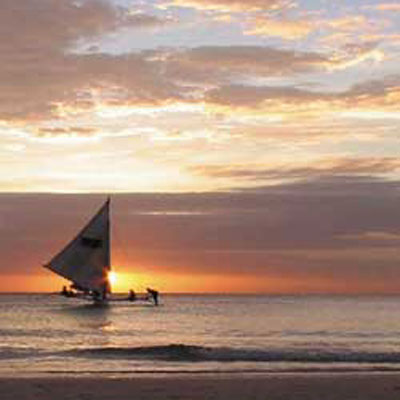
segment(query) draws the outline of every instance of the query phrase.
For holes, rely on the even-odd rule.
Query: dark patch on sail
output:
[[[93,238],[86,237],[82,237],[81,240],[81,245],[87,247],[94,248],[98,248],[102,247],[102,240]]]

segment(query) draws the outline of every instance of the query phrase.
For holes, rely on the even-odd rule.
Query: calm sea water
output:
[[[1,294],[0,299],[0,374],[77,373],[199,372],[316,371],[400,370],[400,297],[281,296],[169,295],[162,296],[160,307],[120,302],[107,307],[95,307],[76,299],[66,299],[55,295]]]

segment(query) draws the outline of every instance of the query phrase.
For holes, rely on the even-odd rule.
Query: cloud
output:
[[[350,32],[357,32],[364,29],[370,28],[368,19],[362,15],[349,15],[349,16],[338,18],[323,21],[323,24],[328,27],[332,28],[335,30]]]
[[[337,52],[331,56],[330,65],[327,65],[328,70],[343,70],[357,65],[366,61],[371,61],[376,64],[380,63],[385,60],[385,55],[383,51],[377,48],[377,42],[363,42],[365,43],[358,44],[350,43],[345,45]]]
[[[386,43],[388,40],[382,40],[382,35],[389,35],[388,28],[391,23],[389,19],[379,18],[375,13],[374,17],[368,17],[362,14],[352,14],[336,18],[322,19],[315,21],[319,28],[320,32],[319,42],[324,45],[328,45],[334,48],[345,43],[361,43],[361,46],[364,46],[363,42],[371,43],[371,40],[378,40],[382,43]]]
[[[363,35],[363,39],[367,41],[380,41],[384,42],[388,44],[393,44],[397,45],[400,41],[400,34],[391,34],[383,32],[379,33],[372,33],[368,34],[368,33]]]
[[[264,11],[279,10],[294,6],[295,2],[287,0],[173,0],[165,4],[165,6],[176,6],[208,11],[231,12],[245,12]]]
[[[5,0],[0,17],[0,30],[3,36],[11,39],[0,43],[2,62],[0,66],[0,80],[3,84],[0,96],[0,119],[20,126],[29,121],[29,128],[38,133],[44,122],[79,117],[103,108],[160,106],[178,102],[202,102],[205,92],[207,100],[214,95],[206,90],[218,88],[222,92],[228,90],[223,85],[256,77],[278,77],[309,73],[344,67],[366,59],[376,59],[377,51],[370,48],[348,51],[351,55],[332,55],[254,46],[211,46],[182,50],[176,49],[149,51],[125,54],[78,53],[76,44],[128,27],[150,27],[162,25],[170,20],[140,12],[136,13],[103,1],[90,0],[80,3],[69,0],[52,1],[43,0],[38,8],[32,0],[22,0],[17,3]],[[257,1],[251,4],[255,7],[274,8],[286,3]],[[242,7],[244,3],[240,2],[220,1],[215,3],[220,6]],[[198,1],[206,7],[213,3]]]
[[[277,87],[255,86],[233,85],[228,85],[209,91],[207,95],[207,102],[225,105],[232,107],[245,107],[254,108],[264,105],[272,111],[278,111],[290,103],[293,105],[304,105],[304,107],[310,108],[311,103],[316,102],[320,105],[322,101],[330,101],[333,97],[332,95],[319,92],[314,92],[296,88],[297,87]]]
[[[309,162],[308,165],[286,164],[277,165],[273,167],[258,165],[243,166],[239,165],[222,165],[194,166],[188,169],[193,173],[214,178],[228,178],[255,181],[260,183],[277,180],[282,181],[286,180],[311,179],[324,177],[343,176],[371,176],[392,173],[400,169],[400,161],[396,158],[342,158],[334,159],[317,159]]]
[[[59,116],[64,116],[77,110],[95,108],[96,104],[109,103],[127,104],[134,103],[155,105],[176,97],[176,91],[172,84],[164,80],[152,63],[137,55],[121,56],[98,55],[72,56],[58,55],[45,59],[40,58],[28,66],[4,62],[0,70],[0,77],[7,83],[3,85],[3,91],[0,97],[0,118],[4,120],[41,120]]]
[[[245,35],[254,35],[266,37],[277,37],[287,40],[297,40],[305,38],[312,33],[319,37],[319,42],[328,43],[334,46],[344,41],[357,40],[363,36],[382,33],[389,23],[383,19],[368,17],[362,14],[348,14],[334,18],[322,17],[323,12],[308,9],[306,5],[296,1],[286,0],[271,0],[267,1],[257,0],[174,0],[169,2],[165,2],[162,8],[173,6],[191,8],[198,11],[205,11],[207,16],[215,21],[230,22],[234,20],[239,23]],[[397,11],[397,4],[384,4],[380,6],[371,6],[368,8]],[[342,37],[342,41],[334,41],[337,37]]]
[[[140,13],[132,12],[131,11],[125,19],[123,26],[124,25],[131,28],[155,28],[164,26],[172,23],[177,21],[171,17],[161,18],[155,15],[151,15],[139,12]]]
[[[349,234],[340,236],[340,238],[347,240],[364,241],[377,242],[380,246],[384,242],[396,242],[400,241],[400,233],[387,232],[383,231],[365,231],[365,232]]]
[[[0,24],[3,37],[8,37],[7,41],[3,40],[1,44],[1,50],[11,52],[20,51],[32,56],[40,51],[48,54],[52,50],[57,52],[65,50],[76,40],[82,37],[95,36],[117,29],[125,18],[122,9],[115,8],[105,1],[88,0],[80,3],[70,0],[60,0],[56,2],[49,0],[44,0],[39,3],[31,0],[22,0],[16,3],[11,0],[3,0],[2,5],[2,11],[0,15]]]
[[[302,74],[309,74],[313,73],[347,69],[366,61],[380,62],[384,60],[383,52],[376,48],[376,43],[369,42],[361,44],[349,44],[344,46],[338,51],[331,53],[324,53],[290,50],[261,46],[204,46],[178,51],[169,51],[164,53],[162,57],[166,76],[172,81],[196,84],[205,87],[209,85],[222,84],[227,82],[242,81],[246,79],[260,77],[292,77]]]
[[[397,104],[400,94],[400,89],[397,75],[378,81],[369,81],[355,85],[343,92],[335,93],[304,89],[293,86],[265,86],[227,85],[212,89],[207,92],[205,98],[211,108],[217,109],[221,112],[229,112],[233,110],[246,112],[263,113],[271,116],[290,117],[298,116],[321,117],[322,115],[343,112],[343,116],[350,116],[370,119],[380,115],[381,119],[390,118],[390,114],[397,115]]]
[[[247,35],[252,35],[274,37],[279,37],[288,40],[297,40],[306,37],[316,29],[314,24],[306,20],[293,20],[281,18],[279,19],[266,18],[265,16],[257,16],[248,20],[248,28],[243,31]]]
[[[216,82],[230,80],[235,77],[264,76],[283,76],[314,71],[322,68],[329,60],[328,56],[313,52],[303,52],[291,50],[282,50],[270,47],[252,46],[209,46],[207,47],[199,47],[178,52],[173,52],[166,58],[166,74],[173,79],[191,82]]]
[[[306,36],[314,30],[315,25],[299,16],[290,18],[286,16],[287,12],[298,7],[297,1],[289,0],[251,0],[247,1],[241,0],[173,0],[164,5],[163,8],[174,6],[190,8],[200,11],[206,11],[213,21],[225,22],[232,23],[237,17],[237,22],[241,22],[244,27],[243,32],[246,35],[267,36],[283,38],[287,40],[295,40]]]
[[[91,127],[38,127],[36,136],[39,138],[56,138],[62,136],[76,136],[89,137],[94,135],[99,131],[95,128]]]
[[[316,116],[337,111],[359,112],[374,106],[380,110],[394,112],[399,93],[395,86],[388,87],[380,94],[360,93],[352,89],[338,94],[326,93],[322,89],[304,90],[305,86],[285,85],[274,86],[265,84],[267,79],[292,81],[300,77],[353,67],[362,62],[375,62],[383,57],[375,42],[344,46],[335,53],[282,49],[264,46],[203,46],[185,49],[179,48],[160,49],[122,54],[80,53],[75,44],[117,32],[120,28],[134,27],[141,28],[161,26],[171,20],[113,6],[107,2],[90,0],[81,4],[70,0],[55,2],[48,0],[42,1],[39,18],[27,18],[40,12],[32,6],[32,0],[22,0],[16,5],[8,0],[0,17],[4,37],[11,36],[10,43],[3,41],[0,45],[2,60],[0,67],[0,80],[3,84],[0,96],[0,121],[42,140],[70,136],[76,138],[93,137],[106,129],[114,132],[138,129],[138,122],[152,125],[149,129],[160,130],[153,118],[144,121],[145,115],[162,114],[168,108],[178,110],[185,107],[197,106],[196,117],[208,115],[207,131],[218,131],[217,115],[241,111],[249,116],[257,114],[277,119]],[[131,128],[123,127],[121,122],[112,130],[110,121],[113,115],[115,125],[118,116],[129,120]],[[93,127],[91,134],[68,129],[72,127]],[[254,2],[254,6],[276,7],[278,3]],[[50,131],[63,125],[67,125],[64,132]],[[234,7],[240,2],[216,2]],[[173,123],[166,117],[164,121],[170,127]],[[172,138],[164,133],[157,137]],[[192,137],[184,133],[179,137]],[[104,128],[104,119],[109,124]]]
[[[142,14],[131,14],[125,9],[116,7],[105,1],[90,0],[79,3],[72,0],[62,0],[58,1],[44,0],[39,3],[31,0],[23,0],[16,2],[6,0],[2,5],[0,16],[0,31],[3,38],[8,38],[0,42],[0,52],[2,59],[0,67],[0,80],[2,84],[2,91],[0,95],[0,119],[5,120],[41,120],[53,117],[62,104],[71,107],[92,107],[94,102],[92,89],[103,89],[103,95],[106,100],[121,99],[121,91],[117,97],[115,93],[121,89],[129,94],[130,101],[152,103],[165,100],[174,94],[168,93],[172,86],[164,81],[151,62],[147,61],[144,56],[136,55],[117,56],[102,54],[81,54],[72,51],[78,41],[90,39],[115,31],[123,27],[134,27],[153,26],[162,22],[159,18]]]
[[[400,5],[397,3],[384,3],[374,6],[370,6],[367,8],[373,8],[380,11],[400,11]]]

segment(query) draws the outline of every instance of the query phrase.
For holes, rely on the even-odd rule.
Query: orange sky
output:
[[[366,282],[350,284],[344,281],[340,282],[326,280],[321,281],[310,278],[300,281],[294,278],[270,279],[266,277],[250,276],[200,275],[193,276],[173,274],[151,274],[117,273],[117,282],[112,286],[113,293],[126,293],[132,288],[138,292],[144,292],[147,287],[157,288],[162,293],[256,293],[279,294],[320,294],[329,293],[334,294],[395,293],[399,291],[398,284]],[[61,290],[63,285],[69,285],[68,281],[49,273],[30,275],[3,275],[0,285],[0,292],[55,292]]]
[[[222,193],[176,194],[125,194],[112,196],[112,266],[118,277],[114,291],[144,291],[147,286],[156,287],[163,292],[234,292],[305,293],[394,293],[400,290],[398,245],[400,241],[397,185],[367,180],[361,182],[317,181],[307,183]],[[0,291],[58,291],[66,282],[40,266],[49,261],[78,232],[104,201],[104,195],[0,194],[1,232],[0,250],[2,255]]]

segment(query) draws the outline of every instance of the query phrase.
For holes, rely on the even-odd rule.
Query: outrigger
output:
[[[136,301],[140,300],[151,301],[158,306],[158,300],[159,292],[153,289],[147,288],[147,295],[138,297],[132,289],[126,297],[112,297],[110,280],[111,272],[110,223],[110,199],[109,197],[99,210],[77,235],[57,254],[44,267],[50,270],[71,282],[70,287],[64,286],[60,294],[68,298],[81,298],[88,299],[97,304],[103,304],[113,301]]]

